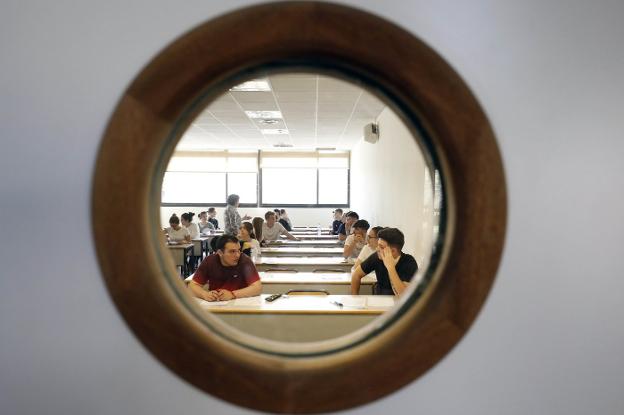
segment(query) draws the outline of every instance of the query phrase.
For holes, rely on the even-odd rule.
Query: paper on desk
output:
[[[260,296],[255,296],[253,297],[239,298],[235,300],[235,305],[238,306],[258,306],[262,304],[262,300]]]
[[[194,299],[201,305],[220,306],[228,305],[230,302],[229,300],[223,301],[206,301],[206,300],[195,297]]]
[[[366,298],[364,297],[340,297],[337,301],[343,304],[344,307],[348,307],[353,308],[362,309],[366,308]]]
[[[368,297],[367,303],[368,307],[375,308],[386,308],[394,306],[395,301],[394,296],[388,295],[378,295],[374,296]]]

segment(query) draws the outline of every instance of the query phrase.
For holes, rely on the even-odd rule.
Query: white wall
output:
[[[366,219],[374,226],[398,227],[405,235],[405,243],[403,251],[412,254],[423,269],[431,251],[432,236],[424,234],[424,223],[428,224],[427,229],[431,229],[432,218],[431,202],[427,207],[424,202],[426,165],[422,153],[413,136],[396,114],[387,107],[376,120],[379,125],[379,141],[373,144],[362,140],[351,151],[351,209],[357,212],[361,219]]]
[[[463,76],[487,111],[499,140],[505,164],[509,195],[509,221],[505,252],[495,286],[473,329],[450,354],[424,377],[387,398],[344,413],[369,415],[381,413],[472,414],[620,414],[624,412],[624,325],[619,317],[624,305],[624,234],[623,155],[624,2],[618,1],[401,1],[349,0],[404,26],[436,48]],[[207,396],[180,380],[149,355],[124,324],[110,300],[100,277],[90,230],[89,197],[94,162],[101,134],[122,90],[160,48],[205,19],[247,3],[243,1],[190,0],[184,3],[161,0],[80,2],[4,1],[0,18],[0,137],[4,150],[0,154],[0,210],[6,223],[0,251],[0,403],[2,414],[120,414],[209,413],[213,414],[252,413]]]

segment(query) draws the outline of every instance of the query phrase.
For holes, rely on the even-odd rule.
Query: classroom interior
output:
[[[441,179],[421,136],[378,91],[373,91],[360,81],[309,69],[257,73],[254,77],[230,86],[204,107],[180,138],[164,172],[161,196],[160,221],[163,228],[168,227],[171,216],[193,211],[196,224],[200,212],[216,207],[219,227],[223,229],[227,195],[240,195],[240,216],[261,217],[276,208],[286,209],[293,226],[294,236],[309,240],[304,260],[318,259],[312,267],[297,263],[296,254],[280,251],[284,248],[265,247],[256,264],[263,283],[262,297],[255,299],[237,299],[240,313],[202,301],[199,307],[213,312],[233,327],[258,337],[289,342],[306,342],[326,340],[361,330],[379,315],[391,309],[397,300],[371,296],[374,275],[363,280],[361,298],[348,297],[353,262],[349,263],[334,249],[342,246],[336,237],[327,235],[336,208],[356,212],[372,226],[395,227],[405,235],[404,251],[416,259],[419,269],[417,282],[426,271],[438,241],[442,203]],[[266,295],[285,293],[294,287],[327,290],[330,300],[301,296],[302,308],[293,314],[284,309],[288,304],[285,300],[266,303]],[[277,311],[280,320],[250,311],[255,307]],[[182,270],[183,256],[176,263],[183,278],[190,278],[194,269]],[[312,245],[319,227],[326,244]],[[209,253],[207,240],[206,249],[196,246],[194,252],[202,258]],[[305,310],[315,315],[305,317],[306,324],[301,324]]]

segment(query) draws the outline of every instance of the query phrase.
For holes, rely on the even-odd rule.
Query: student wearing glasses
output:
[[[366,239],[367,243],[362,249],[356,260],[355,264],[351,271],[353,271],[365,260],[372,255],[376,253],[378,242],[378,233],[385,227],[377,226],[371,228],[368,232],[367,238]]]
[[[194,296],[207,301],[223,301],[260,295],[262,287],[259,275],[251,259],[246,255],[242,255],[238,238],[228,233],[219,238],[216,244],[216,253],[205,258],[198,268],[189,284],[189,289]],[[207,283],[209,288],[204,289]]]

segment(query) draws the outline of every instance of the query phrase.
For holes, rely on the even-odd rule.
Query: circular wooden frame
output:
[[[138,76],[123,95],[109,123],[102,142],[95,171],[92,198],[93,229],[99,261],[110,294],[127,323],[146,347],[164,364],[187,381],[220,398],[244,406],[265,411],[309,413],[344,409],[380,398],[415,379],[437,363],[461,339],[477,315],[493,282],[503,248],[506,217],[506,193],[502,163],[493,132],[485,115],[464,82],[440,56],[411,34],[376,16],[349,7],[317,2],[279,2],[250,7],[216,18],[192,30],[162,51]],[[431,272],[431,282],[418,301],[405,300],[383,328],[360,342],[326,352],[285,355],[247,346],[219,334],[219,327],[202,322],[182,294],[182,284],[163,276],[163,268],[173,275],[173,266],[159,233],[159,187],[166,160],[199,106],[227,80],[263,66],[272,65],[317,65],[356,75],[389,96],[399,110],[427,133],[429,150],[434,156],[444,182],[446,215],[443,247]]]

